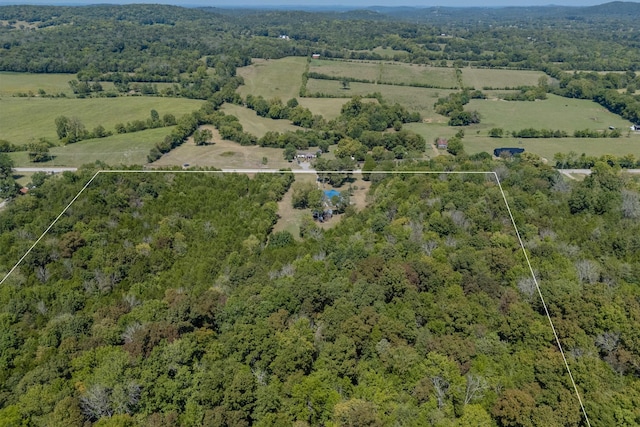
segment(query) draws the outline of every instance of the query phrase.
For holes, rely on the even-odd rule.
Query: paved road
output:
[[[61,173],[67,171],[74,172],[78,170],[78,168],[70,167],[19,167],[12,169],[16,172],[35,173],[35,172],[56,173]]]

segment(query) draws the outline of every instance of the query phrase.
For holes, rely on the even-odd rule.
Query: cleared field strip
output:
[[[441,89],[421,88],[406,86],[398,86],[378,84],[360,83],[354,82],[349,84],[349,89],[345,90],[338,81],[328,80],[309,79],[307,86],[307,92],[312,96],[317,93],[325,94],[330,96],[347,98],[340,101],[343,105],[350,98],[357,95],[364,96],[377,92],[381,93],[384,99],[388,102],[401,104],[411,111],[418,111],[427,121],[445,123],[449,120],[446,117],[436,114],[433,107],[439,97],[443,97],[453,92],[452,90]]]
[[[308,109],[315,115],[320,115],[329,120],[333,119],[339,116],[341,111],[342,106],[350,100],[350,98],[298,98],[299,104]]]
[[[279,97],[285,102],[289,99],[298,96],[300,87],[302,83],[302,75],[305,71],[307,59],[303,57],[287,57],[282,59],[272,60],[254,59],[252,65],[246,67],[238,68],[237,73],[239,76],[243,77],[245,84],[237,90],[245,98],[249,93],[256,96],[260,95],[267,99]]]
[[[69,117],[77,117],[89,131],[101,124],[105,129],[113,131],[116,124],[136,120],[145,120],[150,117],[150,109],[156,109],[161,117],[168,113],[174,114],[177,118],[198,109],[202,105],[203,101],[180,98],[145,97],[120,97],[116,98],[59,99],[43,98],[1,98],[0,105],[2,112],[0,116],[0,139],[4,139],[16,144],[24,144],[45,137],[57,141],[55,118],[62,115]]]
[[[631,135],[630,137],[593,139],[583,138],[537,139],[493,138],[485,136],[478,136],[473,132],[468,132],[463,141],[466,152],[470,154],[484,151],[490,153],[497,147],[519,147],[547,159],[553,163],[553,158],[555,154],[560,152],[565,153],[572,151],[579,155],[583,153],[590,156],[601,156],[607,154],[622,156],[629,154],[634,154],[636,158],[640,157],[640,135]]]
[[[340,61],[315,59],[311,61],[309,71],[326,75],[336,79],[344,78],[368,80],[375,83],[385,83],[412,86],[410,85],[450,88],[458,87],[454,69],[448,68],[439,68],[413,64],[384,62]]]
[[[106,138],[86,140],[64,146],[54,147],[49,150],[54,159],[44,163],[35,164],[30,162],[26,152],[9,153],[17,166],[41,166],[45,167],[58,166],[73,166],[77,167],[99,160],[111,165],[142,165],[147,163],[147,156],[150,150],[158,142],[162,141],[171,131],[173,127],[164,127],[126,134],[117,134]]]
[[[289,168],[296,169],[300,167],[294,162],[289,162],[284,159],[282,149],[253,146],[242,146],[235,142],[223,140],[216,129],[211,126],[203,126],[202,128],[210,129],[213,134],[213,144],[201,146],[196,146],[191,138],[184,144],[166,154],[151,165],[155,167],[163,167],[187,164],[197,167],[216,167],[221,169],[230,168],[252,168],[256,169],[269,168]],[[265,157],[269,160],[266,165],[262,162]]]
[[[495,127],[500,127],[510,131],[528,128],[562,130],[572,133],[576,130],[585,129],[604,130],[611,126],[622,129],[625,133],[631,123],[611,113],[595,102],[584,100],[564,98],[550,94],[546,100],[538,101],[517,101],[471,100],[469,104],[465,106],[465,110],[477,110],[481,115],[482,122],[479,128],[488,129]]]
[[[273,131],[282,132],[299,130],[304,129],[294,125],[288,120],[276,120],[259,116],[252,110],[248,108],[233,104],[225,103],[221,109],[224,113],[237,116],[245,131],[260,138],[269,131]]]
[[[462,79],[465,86],[472,87],[476,89],[482,89],[483,87],[500,88],[510,88],[522,86],[533,86],[537,85],[540,78],[546,75],[542,72],[537,71],[523,70],[484,69],[471,68],[462,68]]]

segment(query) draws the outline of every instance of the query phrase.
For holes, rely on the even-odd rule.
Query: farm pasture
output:
[[[604,130],[612,126],[622,129],[625,133],[631,124],[617,115],[611,113],[598,104],[589,100],[571,99],[549,94],[547,100],[528,101],[481,100],[477,99],[472,100],[464,109],[469,111],[476,110],[481,114],[481,124],[471,127],[472,130],[487,130],[494,127],[500,127],[507,131],[519,130],[527,128],[563,130],[571,134],[576,130],[586,129],[599,130]]]
[[[345,78],[364,79],[376,83],[383,83],[409,85],[427,85],[435,87],[451,88],[456,87],[457,83],[454,70],[450,68],[441,68],[387,61],[352,61],[332,60],[312,59],[310,65],[310,71],[327,75],[336,78]]]
[[[499,88],[512,88],[522,86],[537,86],[539,78],[547,75],[541,71],[521,70],[489,69],[475,68],[462,68],[462,78],[463,82],[466,87],[473,87],[480,90],[484,87]]]
[[[311,79],[308,80],[307,90],[309,94],[322,93],[331,96],[338,96],[346,98],[350,98],[357,95],[364,96],[377,92],[381,93],[384,99],[388,102],[401,104],[411,111],[416,111],[420,113],[424,119],[430,122],[435,122],[446,123],[447,119],[444,117],[435,113],[433,106],[439,97],[443,97],[454,91],[443,89],[420,88],[405,86],[401,86],[361,83],[354,82],[349,84],[349,89],[343,89],[339,81]],[[346,99],[340,102],[346,102]]]
[[[221,109],[224,113],[236,116],[240,121],[243,127],[243,130],[260,138],[269,131],[275,131],[283,133],[287,131],[293,131],[303,129],[303,128],[294,125],[288,120],[284,120],[282,119],[276,120],[259,116],[252,110],[248,108],[233,104],[225,103]]]
[[[284,57],[286,58],[272,60],[254,59],[253,64],[242,68],[238,68],[237,74],[244,78],[244,85],[239,87],[238,91],[244,98],[249,94],[256,96],[262,95],[267,100],[276,97],[281,98],[284,102],[299,95],[299,90],[302,83],[302,74],[304,73],[307,59],[303,57]]]
[[[5,72],[0,72],[0,96],[11,96],[20,93],[27,94],[31,93],[37,96],[39,88],[43,90],[48,94],[52,95],[61,93],[72,97],[73,93],[68,82],[77,78],[75,74],[45,74],[27,73]]]
[[[466,152],[470,154],[484,151],[490,153],[497,147],[519,147],[547,159],[552,165],[554,155],[559,152],[566,153],[573,151],[578,154],[584,153],[590,156],[601,156],[605,154],[611,154],[615,156],[623,156],[627,154],[634,154],[636,158],[640,157],[640,135],[633,135],[629,137],[593,139],[583,138],[536,139],[492,138],[468,132],[463,141]]]
[[[213,134],[213,144],[200,146],[194,144],[192,138],[179,147],[166,154],[151,165],[161,167],[188,164],[192,166],[224,168],[261,168],[278,169],[283,168],[300,169],[296,162],[289,162],[284,159],[282,149],[270,148],[255,146],[242,146],[238,143],[222,139],[217,130],[211,126],[201,127],[211,130]],[[261,162],[265,156],[268,160],[267,165]]]
[[[173,127],[164,127],[126,134],[117,134],[104,138],[86,140],[64,146],[53,147],[49,150],[54,159],[43,163],[31,163],[28,158],[27,152],[18,152],[10,154],[17,166],[40,166],[44,167],[59,166],[77,167],[100,160],[110,165],[141,165],[147,163],[147,156],[150,150],[158,142],[162,141],[171,131]]]
[[[62,98],[0,98],[0,106],[2,113],[0,117],[0,139],[4,139],[16,144],[25,144],[43,137],[57,142],[55,119],[59,116],[76,117],[84,124],[87,130],[91,131],[95,126],[102,125],[107,130],[113,131],[116,124],[136,120],[145,120],[150,117],[150,109],[156,109],[161,117],[168,113],[174,114],[177,118],[198,109],[202,105],[203,101],[180,98],[146,97],[134,97],[70,99]]]

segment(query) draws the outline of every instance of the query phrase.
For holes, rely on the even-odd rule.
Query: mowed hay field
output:
[[[268,100],[277,97],[281,98],[284,102],[292,98],[298,97],[300,87],[302,83],[302,75],[305,71],[307,58],[302,57],[287,57],[274,60],[254,59],[253,64],[246,67],[238,68],[237,73],[239,76],[243,77],[245,84],[238,89],[241,96],[245,97],[249,94],[256,96],[260,95]]]
[[[396,62],[370,62],[315,59],[311,61],[309,71],[323,74],[337,78],[346,77],[344,78],[364,79],[378,83],[384,83],[410,85],[415,84],[446,88],[457,88],[457,83],[454,69],[448,68],[440,68]]]
[[[296,162],[287,162],[283,156],[283,150],[274,148],[268,148],[256,146],[242,146],[235,142],[222,139],[218,131],[212,126],[203,126],[202,129],[210,129],[213,134],[213,144],[201,146],[196,146],[190,137],[187,142],[166,154],[151,165],[161,167],[189,164],[191,166],[225,168],[259,168],[278,169],[283,168],[300,169]],[[269,160],[266,165],[261,162],[264,156]]]
[[[225,114],[233,115],[238,118],[243,127],[243,130],[260,138],[269,131],[275,131],[283,133],[289,131],[301,130],[302,128],[294,125],[288,120],[284,120],[282,119],[276,120],[259,116],[252,110],[248,108],[233,104],[225,103],[221,109]]]
[[[466,152],[470,154],[484,151],[492,154],[495,148],[504,147],[519,147],[547,159],[553,166],[553,158],[555,154],[560,152],[565,153],[572,151],[578,154],[584,153],[590,156],[601,156],[607,154],[618,156],[629,154],[634,154],[636,158],[640,157],[640,135],[625,136],[618,138],[612,138],[592,139],[586,138],[532,139],[494,138],[476,135],[468,131],[463,141]]]
[[[351,98],[298,98],[299,105],[309,109],[314,115],[320,115],[329,120],[333,119],[339,116],[343,105],[348,102]]]
[[[117,97],[119,98],[58,99],[44,98],[0,98],[0,139],[4,139],[16,144],[22,144],[30,142],[42,137],[57,141],[55,120],[57,116],[77,117],[89,131],[101,124],[105,129],[113,131],[116,124],[136,120],[145,120],[150,117],[150,109],[156,109],[161,117],[168,113],[174,114],[176,118],[196,110],[202,105],[203,101],[180,98],[145,97]]]
[[[533,86],[537,85],[540,78],[547,74],[538,71],[522,70],[486,69],[468,68],[462,68],[462,76],[463,84],[467,87],[473,87],[476,89],[481,89],[484,87],[499,88],[512,88],[522,86]]]
[[[445,117],[435,113],[433,106],[439,97],[444,97],[453,92],[452,90],[423,88],[404,86],[385,85],[379,84],[358,83],[354,82],[349,84],[349,89],[343,89],[341,83],[337,81],[325,80],[309,79],[307,86],[308,93],[313,94],[318,92],[332,96],[338,96],[346,98],[339,101],[344,104],[350,98],[357,95],[364,96],[377,92],[381,93],[383,97],[387,102],[394,103],[398,103],[404,106],[409,110],[419,112],[425,121],[438,123],[446,123],[448,119]]]
[[[44,167],[59,166],[77,167],[100,160],[110,165],[142,165],[147,163],[147,156],[150,150],[167,135],[171,132],[172,127],[164,127],[126,134],[118,134],[104,138],[86,140],[64,146],[54,147],[49,150],[54,158],[48,162],[40,163],[31,163],[26,152],[10,153],[17,166],[40,166]]]
[[[40,74],[26,73],[0,72],[0,96],[9,96],[20,93],[28,94],[30,92],[37,94],[39,89],[43,90],[48,94],[54,94],[63,93],[69,96],[73,94],[68,82],[77,78],[76,74]]]
[[[549,94],[547,100],[530,101],[472,100],[464,109],[469,111],[476,110],[481,114],[481,125],[474,126],[470,129],[489,129],[498,126],[506,131],[520,130],[526,128],[563,130],[571,134],[576,130],[586,129],[603,130],[611,126],[622,129],[625,134],[631,123],[609,112],[597,103],[587,100],[565,98]]]

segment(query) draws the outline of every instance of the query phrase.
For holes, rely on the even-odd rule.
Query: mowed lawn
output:
[[[244,85],[237,89],[240,95],[245,97],[249,94],[256,96],[260,95],[268,100],[277,97],[281,98],[284,102],[292,98],[298,97],[300,88],[302,83],[302,75],[305,71],[307,58],[302,57],[287,57],[274,60],[254,59],[252,65],[245,67],[238,68],[236,73],[244,79]]]
[[[167,135],[171,132],[172,127],[164,127],[126,134],[117,134],[110,137],[86,140],[64,146],[53,147],[50,151],[54,158],[48,162],[38,163],[30,163],[26,152],[10,153],[17,166],[27,167],[42,166],[40,167],[61,166],[78,167],[84,164],[92,163],[99,160],[111,165],[141,165],[147,163],[147,156],[150,150]]]
[[[245,131],[260,138],[269,131],[274,131],[282,133],[289,131],[302,130],[303,128],[294,125],[288,120],[284,120],[282,119],[276,120],[259,116],[252,110],[248,108],[233,104],[225,103],[221,109],[225,114],[235,115],[239,119],[244,131]]]
[[[431,67],[421,65],[396,62],[380,61],[376,62],[329,60],[313,59],[310,64],[310,72],[316,72],[337,78],[341,77],[359,79],[365,79],[377,83],[384,83],[409,85],[427,85],[445,88],[457,88],[457,83],[454,69]]]
[[[493,138],[467,133],[463,141],[465,151],[471,154],[484,151],[492,154],[494,149],[500,147],[518,147],[523,148],[527,151],[537,154],[546,159],[553,164],[553,158],[555,154],[560,152],[565,153],[572,151],[578,154],[584,153],[590,156],[601,156],[607,154],[618,156],[629,154],[634,154],[636,158],[640,157],[640,135],[634,133],[629,137],[624,136],[619,138],[594,139],[580,138],[537,139]]]
[[[625,135],[631,123],[609,112],[594,101],[565,98],[550,94],[546,100],[530,101],[474,100],[464,107],[466,111],[477,110],[481,116],[481,124],[471,127],[474,130],[481,130],[485,134],[486,130],[498,126],[506,131],[520,130],[526,128],[563,130],[571,134],[576,130],[586,129],[599,130],[604,130],[612,126],[622,129]]]
[[[522,70],[488,69],[466,68],[462,68],[462,79],[465,86],[480,89],[484,87],[499,88],[510,88],[522,86],[533,86],[537,85],[540,78],[547,74],[538,71]]]
[[[134,97],[73,99],[27,98],[0,98],[0,139],[4,139],[16,144],[25,144],[43,137],[57,142],[55,120],[57,116],[77,117],[89,131],[101,124],[105,129],[113,131],[116,124],[136,120],[145,120],[150,117],[150,110],[155,108],[161,116],[168,113],[174,114],[176,118],[196,110],[202,105],[203,101],[179,98],[145,97]]]
[[[212,131],[213,135],[213,144],[201,146],[196,146],[190,137],[187,142],[166,154],[151,165],[159,167],[187,165],[191,166],[225,168],[259,168],[278,169],[283,168],[300,169],[296,162],[289,162],[284,159],[282,149],[270,148],[255,146],[242,146],[238,143],[222,139],[218,131],[212,126],[202,126]],[[264,156],[269,160],[263,165]]]
[[[377,92],[381,93],[383,97],[387,102],[394,103],[398,103],[404,106],[409,110],[419,112],[425,121],[437,123],[446,123],[448,119],[434,112],[434,105],[439,97],[444,97],[453,92],[452,90],[423,88],[403,86],[361,83],[352,82],[347,90],[343,89],[339,81],[310,79],[308,80],[307,90],[309,94],[322,93],[331,96],[338,96],[346,98],[340,101],[344,104],[350,98],[357,95],[364,96]]]

